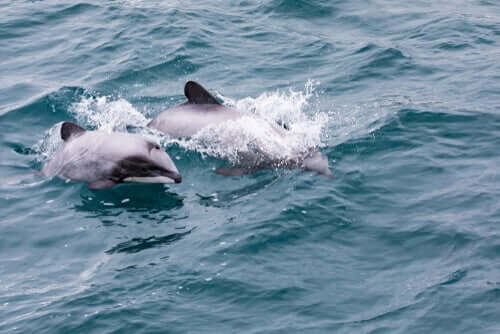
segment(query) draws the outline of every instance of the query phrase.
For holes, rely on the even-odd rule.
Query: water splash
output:
[[[69,111],[74,115],[80,125],[92,128],[103,130],[110,132],[115,131],[126,131],[128,125],[139,127],[144,127],[148,124],[148,119],[131,105],[126,99],[111,100],[109,97],[103,96],[101,97],[83,97],[79,102],[72,104]]]
[[[256,164],[264,160],[284,160],[295,157],[299,154],[324,146],[322,139],[322,131],[328,122],[328,114],[317,110],[310,110],[314,105],[310,102],[316,95],[314,87],[317,83],[308,80],[303,91],[295,91],[291,89],[284,91],[265,92],[256,98],[248,97],[238,100],[233,100],[218,94],[226,105],[234,107],[245,115],[239,119],[228,121],[221,124],[205,127],[195,135],[188,139],[172,140],[186,149],[198,151],[204,155],[208,155],[226,159],[233,163],[240,163],[244,160]],[[284,125],[288,130],[283,129],[279,124]]]
[[[315,88],[319,85],[319,81],[308,80],[305,85],[303,90],[295,91],[291,88],[286,91],[265,92],[256,98],[247,97],[237,101],[222,96],[224,101],[227,101],[229,105],[234,106],[237,110],[256,115],[271,122],[277,122],[291,126],[301,122],[307,122],[311,120],[311,114],[320,110],[308,110],[315,106],[314,102],[318,95]],[[319,120],[322,125],[327,119]]]
[[[42,163],[47,161],[62,147],[63,143],[60,136],[61,123],[57,123],[44,133],[44,137],[37,142],[32,148],[36,155],[36,162]]]

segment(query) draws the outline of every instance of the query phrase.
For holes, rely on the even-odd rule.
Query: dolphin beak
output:
[[[180,174],[178,172],[170,171],[164,176],[166,176],[171,179],[176,183],[180,183],[182,182],[182,178]]]
[[[141,156],[130,156],[120,161],[114,169],[113,174],[115,178],[124,182],[155,183],[182,183],[182,178],[175,165],[167,154],[158,150],[160,152],[151,158],[145,158]]]

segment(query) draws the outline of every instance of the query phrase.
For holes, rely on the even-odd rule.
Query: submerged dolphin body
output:
[[[71,122],[64,122],[61,127],[61,137],[64,141],[64,146],[42,169],[42,173],[46,176],[58,176],[62,178],[87,182],[90,189],[99,189],[110,188],[117,184],[126,182],[165,183],[181,183],[181,177],[175,165],[167,153],[163,151],[159,145],[139,135],[126,133],[97,131],[88,131]]]
[[[204,88],[200,84],[190,81],[185,84],[184,93],[188,101],[163,112],[162,112],[147,125],[173,137],[189,137],[194,135],[202,129],[208,126],[217,125],[230,120],[237,120],[245,116],[245,115],[232,108],[222,105]],[[233,176],[239,176],[255,172],[263,168],[285,167],[286,168],[301,168],[309,171],[313,171],[331,178],[332,174],[329,168],[328,159],[318,151],[313,150],[290,157],[284,160],[276,160],[272,158],[262,157],[261,152],[252,152],[256,155],[261,155],[256,159],[253,157],[244,162],[240,165],[232,167],[220,167],[216,169],[216,173]],[[281,127],[273,125],[273,130],[279,136],[287,136],[287,127]],[[257,165],[254,161],[258,161]]]

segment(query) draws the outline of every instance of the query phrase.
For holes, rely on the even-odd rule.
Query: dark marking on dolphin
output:
[[[140,156],[129,156],[119,161],[113,169],[111,173],[111,179],[115,181],[121,182],[129,177],[148,177],[165,176],[170,178],[176,182],[174,183],[181,183],[182,179],[181,175],[156,164],[151,161]]]

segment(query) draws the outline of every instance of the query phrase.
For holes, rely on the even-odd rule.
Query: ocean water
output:
[[[0,333],[499,333],[500,325],[500,3],[486,0],[429,1],[347,0],[196,1],[94,0],[0,1]],[[87,128],[134,132],[155,138],[173,158],[184,179],[179,185],[130,184],[93,192],[84,184],[34,175],[62,144],[58,134],[61,121],[74,121]],[[183,86],[187,80],[199,81],[224,102],[266,122],[245,122],[207,130],[185,141],[146,130],[146,123],[158,113],[184,101]],[[216,175],[213,170],[251,146],[272,152],[316,148],[328,157],[334,179],[298,170],[265,170],[239,178]],[[292,135],[284,142],[271,137],[263,124],[277,121],[289,123]]]

